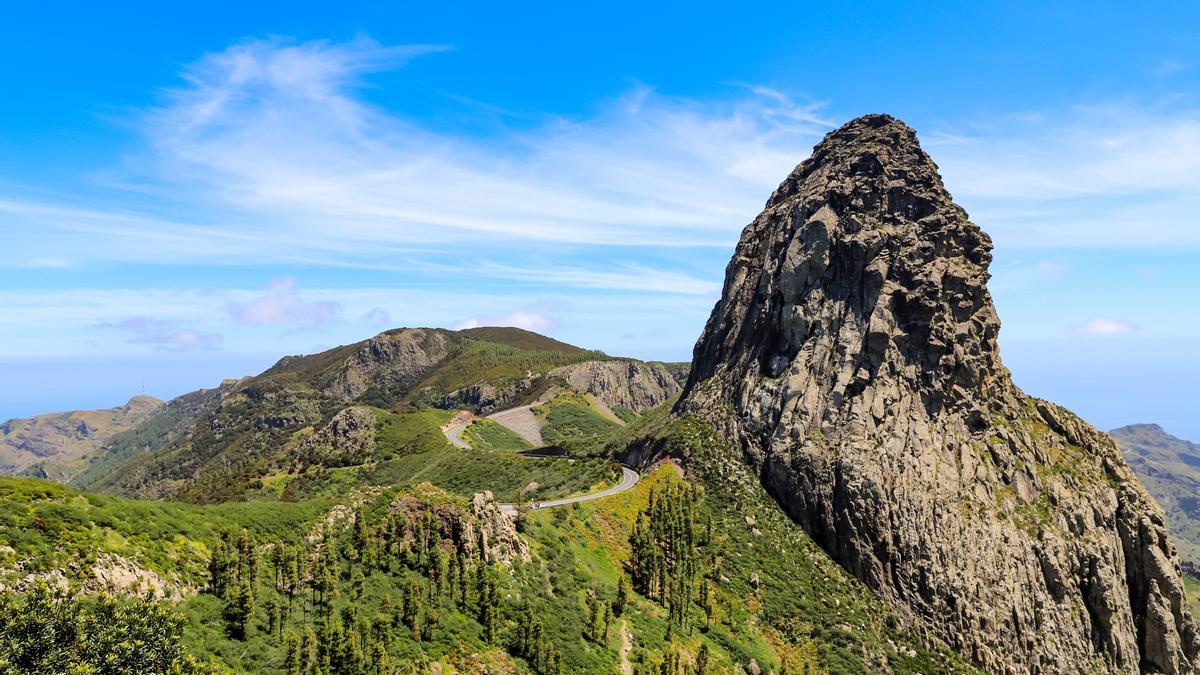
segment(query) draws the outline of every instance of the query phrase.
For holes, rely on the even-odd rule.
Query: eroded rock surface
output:
[[[324,392],[328,395],[346,400],[352,400],[360,396],[373,386],[384,390],[406,386],[416,381],[435,365],[448,355],[448,342],[442,331],[418,329],[402,329],[383,333],[362,343],[355,352],[351,354]]]
[[[341,410],[325,425],[304,441],[301,447],[301,454],[310,461],[322,461],[332,465],[350,465],[360,463],[372,454],[376,446],[377,417],[373,409],[363,406],[355,406]]]
[[[603,361],[589,361],[556,368],[549,373],[550,377],[561,378],[573,389],[581,393],[590,394],[612,409],[625,408],[639,412],[660,405],[679,393],[680,387],[669,371],[663,365],[628,360],[607,360]]]
[[[924,619],[926,630],[994,673],[1193,672],[1198,651],[1196,628],[1186,608],[1175,551],[1168,539],[1162,512],[1129,470],[1112,440],[1057,406],[1025,396],[1012,382],[996,347],[1000,323],[986,287],[992,242],[952,200],[912,129],[887,115],[870,115],[855,120],[828,135],[776,190],[764,210],[744,231],[726,273],[724,290],[695,349],[694,367],[677,411],[708,418],[722,435],[739,446],[769,492],[842,565],[890,600]]]
[[[483,547],[483,557],[490,561],[510,565],[517,560],[527,563],[531,560],[528,544],[518,535],[513,517],[502,510],[489,490],[474,495],[471,502],[471,512],[475,519],[468,524],[473,528],[478,527],[478,533],[470,532],[465,539],[469,542],[476,542]]]

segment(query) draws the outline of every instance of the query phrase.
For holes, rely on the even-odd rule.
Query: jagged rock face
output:
[[[373,385],[384,389],[403,386],[415,382],[448,354],[448,345],[446,337],[441,331],[418,329],[404,329],[384,333],[362,343],[338,372],[334,380],[325,390],[326,395],[349,401],[361,396]]]
[[[679,393],[680,387],[669,371],[661,365],[635,361],[609,360],[605,361],[590,361],[556,368],[548,374],[553,378],[561,378],[573,389],[585,394],[590,394],[611,408],[627,408],[638,412],[661,405]]]
[[[483,382],[451,392],[440,401],[438,407],[449,409],[468,408],[476,410],[483,416],[511,406],[529,389],[533,381],[532,377],[519,380],[501,383],[497,385]]]
[[[303,442],[299,454],[309,462],[321,462],[328,465],[345,466],[361,463],[375,451],[377,419],[375,412],[369,407],[354,406],[342,410],[333,416],[328,423]]]
[[[489,490],[473,495],[470,507],[474,520],[468,522],[468,531],[464,536],[469,551],[473,551],[476,543],[483,548],[482,554],[486,560],[510,566],[516,559],[526,563],[531,561],[528,545],[518,534],[513,517],[503,511]],[[478,534],[473,530],[478,526]]]
[[[1197,652],[1197,631],[1186,609],[1175,553],[1167,538],[1162,512],[1129,471],[1112,440],[1061,408],[1025,396],[1012,383],[997,353],[999,322],[986,287],[991,241],[951,199],[911,128],[890,117],[876,115],[857,119],[827,136],[774,193],[762,214],[745,229],[726,273],[724,291],[695,349],[692,371],[677,412],[702,416],[738,446],[772,495],[841,564],[889,599],[923,619],[927,631],[996,673],[1193,672]]]

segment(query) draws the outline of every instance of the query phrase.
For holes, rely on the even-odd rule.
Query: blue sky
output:
[[[439,9],[428,3],[212,3],[8,7],[0,32],[0,229],[5,243],[0,267],[0,419],[65,408],[111,405],[141,391],[165,397],[263,369],[283,354],[311,352],[403,325],[515,324],[614,354],[685,361],[715,299],[732,245],[775,186],[825,132],[860,113],[889,111],[915,127],[954,195],[996,242],[992,287],[1004,325],[1000,338],[1006,363],[1026,390],[1069,406],[1100,427],[1155,420],[1181,436],[1200,439],[1195,383],[1200,375],[1196,259],[1200,242],[1200,5],[1160,2],[1151,13],[1117,3],[771,3],[585,6],[569,3],[458,3]]]

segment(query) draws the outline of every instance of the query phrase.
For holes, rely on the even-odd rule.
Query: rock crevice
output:
[[[1058,406],[1028,397],[1015,386],[1001,362],[997,342],[1000,324],[987,287],[992,242],[953,201],[911,128],[886,115],[868,115],[830,133],[775,191],[764,210],[744,231],[726,273],[724,290],[695,349],[692,371],[676,412],[706,417],[722,435],[740,447],[770,493],[841,564],[884,596],[927,620],[929,632],[995,672],[1193,672],[1198,649],[1196,629],[1186,609],[1175,553],[1167,538],[1162,512],[1130,472],[1112,440]]]

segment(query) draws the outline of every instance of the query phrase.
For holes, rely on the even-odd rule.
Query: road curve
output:
[[[447,439],[454,445],[463,449],[471,449],[471,446],[461,438],[462,432],[470,425],[471,421],[445,428],[444,427],[443,432]]]
[[[533,510],[538,510],[566,505],[603,498],[623,492],[635,486],[640,480],[639,474],[630,468],[622,466],[622,480],[618,485],[596,492],[559,499],[528,503],[528,509]],[[456,446],[465,449],[471,449],[470,445],[461,438],[462,433],[470,425],[469,421],[462,424],[446,427],[442,430],[447,439]],[[513,514],[517,512],[516,504],[501,504],[499,508],[506,513]],[[554,461],[559,458],[544,458],[548,461]],[[563,458],[569,462],[574,460],[568,458]]]
[[[611,496],[628,490],[635,486],[640,480],[639,474],[632,469],[622,466],[622,480],[618,485],[604,490],[577,496],[539,502],[532,502],[528,504],[529,510],[538,510],[573,504]],[[502,511],[511,514],[515,514],[517,509],[515,504],[500,504]]]

